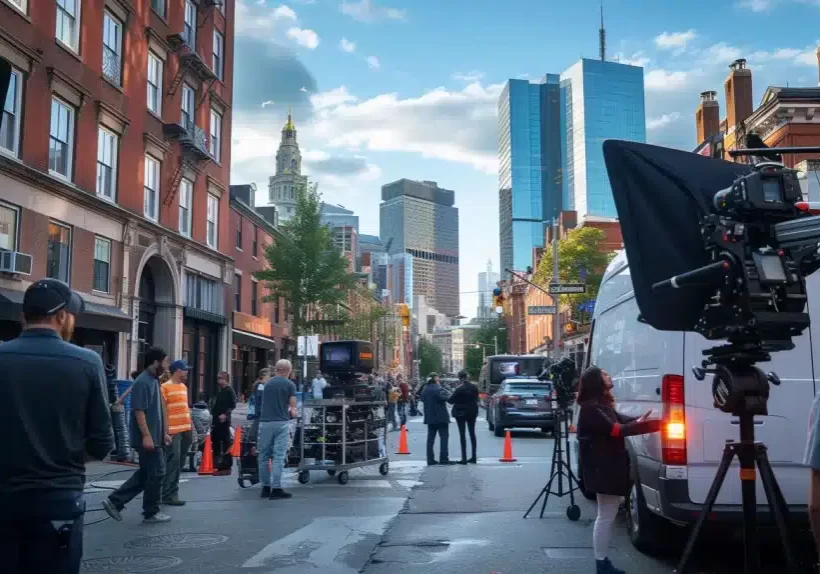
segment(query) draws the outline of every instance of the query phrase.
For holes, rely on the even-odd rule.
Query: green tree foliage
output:
[[[268,265],[267,269],[255,273],[255,277],[264,283],[270,293],[265,300],[276,300],[280,297],[284,298],[289,312],[292,337],[301,336],[309,325],[307,319],[307,309],[333,307],[346,302],[349,290],[355,286],[355,276],[348,271],[348,261],[339,250],[333,246],[329,228],[321,223],[320,213],[321,197],[314,183],[296,188],[296,204],[294,216],[280,227],[281,233],[267,249],[265,255]]]
[[[332,326],[326,331],[344,340],[359,340],[370,341],[374,339],[379,340],[386,336],[386,326],[382,318],[387,315],[387,311],[375,301],[370,293],[362,287],[356,287],[357,296],[366,300],[371,299],[373,304],[367,305],[362,309],[354,312],[338,307],[335,312],[329,311],[322,314],[326,317],[336,319],[341,323],[337,326]]]
[[[420,376],[424,381],[430,373],[435,372],[441,374],[442,366],[442,354],[441,349],[425,338],[421,337],[418,344],[418,358],[420,362]]]
[[[497,339],[498,349],[498,354],[503,354],[507,352],[508,344],[507,333],[502,320],[496,318],[488,320],[482,320],[480,328],[470,332],[469,343],[465,343],[465,364],[471,380],[476,381],[479,375],[484,356],[490,356],[495,354],[495,344]]]

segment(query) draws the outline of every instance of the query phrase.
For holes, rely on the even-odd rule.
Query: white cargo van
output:
[[[637,416],[652,408],[653,416],[660,417],[682,405],[684,416],[683,434],[678,424],[659,433],[629,438],[627,446],[631,457],[634,486],[627,500],[627,523],[632,543],[641,550],[652,550],[668,521],[680,525],[695,521],[715,476],[725,442],[739,439],[738,419],[713,408],[710,375],[703,381],[696,380],[690,368],[702,362],[702,350],[722,343],[707,340],[697,333],[659,331],[640,321],[625,252],[621,250],[607,268],[596,301],[586,365],[596,365],[611,374],[618,411]],[[819,319],[795,341],[796,348],[790,351],[774,353],[772,362],[758,365],[765,371],[776,371],[783,385],[771,388],[768,416],[755,418],[756,439],[765,443],[778,481],[795,520],[805,520],[810,472],[802,466],[809,412],[815,395],[814,374],[820,366],[820,353],[812,354],[812,332],[819,333]],[[738,472],[730,470],[715,504],[712,521],[741,519],[741,488]],[[820,291],[820,273],[809,278],[809,308],[813,318],[820,318],[820,297],[811,297]],[[768,514],[765,495],[758,480],[757,498],[761,514]],[[670,437],[668,429],[679,433]]]

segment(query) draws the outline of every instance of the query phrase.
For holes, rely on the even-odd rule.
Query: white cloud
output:
[[[680,112],[671,112],[673,113],[663,114],[657,117],[647,119],[646,124],[646,130],[651,131],[661,129],[668,126],[673,123],[678,121],[681,117]]]
[[[262,101],[261,107],[264,108],[275,105],[275,102],[272,100],[268,100],[263,102]]]
[[[743,50],[738,47],[730,45],[724,42],[721,42],[710,46],[703,51],[702,55],[703,59],[710,63],[716,63],[722,66],[726,66],[736,59],[743,57]]]
[[[354,1],[344,1],[340,6],[340,11],[356,20],[364,22],[373,22],[381,20],[404,20],[406,17],[406,10],[380,6],[371,0],[359,0],[358,2]]]
[[[762,12],[766,11],[770,9],[772,5],[772,0],[743,0],[736,3],[736,7],[737,6],[741,8],[748,9],[754,12]]]
[[[820,39],[816,44],[802,49],[788,48],[781,48],[770,52],[762,51],[757,51],[749,54],[750,63],[772,61],[790,63],[797,66],[805,66],[816,67],[818,63],[816,51],[816,45],[820,43]]]
[[[284,21],[297,21],[297,15],[291,8],[285,5],[281,5],[273,9],[268,8],[257,0],[252,6],[247,0],[238,0],[235,5],[236,15],[236,35],[244,36],[259,40],[270,41],[275,32]]]
[[[484,76],[483,72],[475,71],[471,71],[467,73],[457,73],[452,76],[454,80],[463,81],[469,83],[473,83],[481,80]]]
[[[295,21],[297,18],[296,12],[287,5],[281,5],[274,9],[273,14],[274,19],[287,19]]]
[[[696,71],[671,71],[663,69],[653,69],[645,72],[644,76],[645,88],[647,92],[673,92],[685,87],[691,82],[693,76],[696,75]]]
[[[645,68],[650,64],[651,60],[647,55],[642,52],[637,52],[629,56],[623,53],[616,53],[614,59],[618,62],[623,64],[636,66]]]
[[[659,49],[668,50],[680,50],[685,49],[688,43],[695,39],[696,35],[695,30],[691,29],[686,31],[670,33],[664,32],[656,37],[655,36],[654,43]]]
[[[350,41],[343,37],[340,42],[340,49],[345,52],[349,53],[353,53],[356,49],[356,45],[354,42]]]
[[[320,110],[337,106],[342,104],[351,103],[357,101],[356,97],[350,94],[345,86],[341,86],[330,91],[315,94],[310,97],[311,103],[316,110]]]
[[[372,69],[376,69],[380,68],[380,62],[378,58],[374,56],[369,56],[367,59],[368,66]]]
[[[293,40],[299,45],[312,50],[318,46],[320,41],[318,34],[314,31],[309,29],[305,29],[294,26],[288,29],[287,33],[287,37]]]

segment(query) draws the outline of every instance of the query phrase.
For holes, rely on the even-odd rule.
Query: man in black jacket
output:
[[[211,411],[213,418],[213,425],[211,436],[216,475],[230,474],[232,465],[232,457],[229,452],[231,441],[230,433],[232,412],[236,407],[237,401],[236,393],[230,385],[230,375],[226,372],[220,372],[217,377],[217,381],[219,388]]]
[[[5,572],[78,573],[82,557],[82,528],[84,511],[85,458],[101,460],[114,449],[103,363],[95,352],[70,344],[76,316],[84,310],[83,299],[60,280],[44,279],[31,285],[24,294],[23,309],[25,329],[17,339],[0,345],[0,436],[5,438],[0,469],[0,554]]]
[[[424,405],[424,424],[428,426],[427,447],[427,465],[448,465],[453,464],[449,459],[448,449],[450,416],[446,404],[450,394],[440,386],[438,374],[432,372],[424,387],[421,398]],[[434,459],[434,444],[437,433],[440,439],[440,453],[439,462]]]

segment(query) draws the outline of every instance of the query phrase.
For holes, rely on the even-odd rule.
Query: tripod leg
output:
[[[764,447],[759,447],[756,453],[756,457],[761,479],[771,512],[779,531],[788,573],[794,574],[798,572],[795,560],[791,534],[788,523],[787,514],[788,510],[770,464]]]
[[[568,473],[568,481],[570,500],[571,506],[575,506],[575,501],[574,496],[575,488],[573,484],[573,480],[577,485],[577,480],[572,472],[571,463],[571,456],[569,436],[569,413],[565,412],[562,417],[561,432],[563,436],[565,447],[565,451],[567,458],[565,463]]]
[[[724,449],[722,459],[698,518],[691,532],[683,554],[676,570],[677,574],[685,574],[701,529],[711,511],[735,454],[731,446],[727,445]]]
[[[544,501],[541,514],[541,518],[543,518],[543,509],[546,505],[547,499],[549,495],[554,475],[551,475],[549,480],[545,486],[542,489],[537,497],[533,502],[523,517],[523,518],[527,518],[532,511],[538,503],[542,496],[544,497]]]
[[[562,496],[561,491],[563,490],[562,471],[561,465],[562,461],[560,441],[555,441],[554,444],[553,456],[550,480],[547,485],[545,494],[540,511],[540,518],[543,518],[548,501],[549,494],[553,494],[551,491],[551,486],[556,477],[557,477],[559,485],[559,493],[553,493],[560,497]]]

